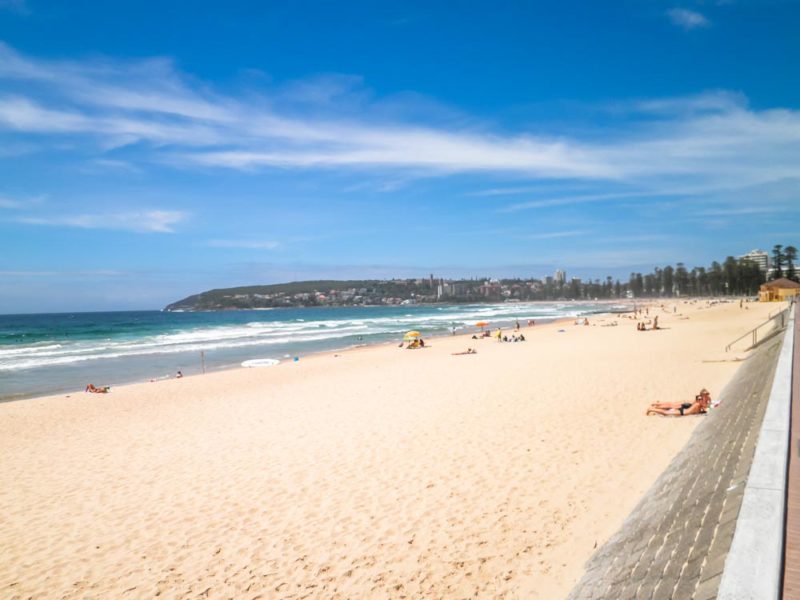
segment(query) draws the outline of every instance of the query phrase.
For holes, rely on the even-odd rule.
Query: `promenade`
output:
[[[791,423],[789,446],[789,458],[786,506],[786,521],[783,588],[783,596],[785,600],[800,598],[800,320],[796,316],[794,325],[795,347],[793,361]],[[800,312],[800,305],[798,305],[797,311]]]

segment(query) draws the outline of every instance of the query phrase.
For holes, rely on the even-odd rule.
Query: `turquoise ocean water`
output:
[[[270,358],[283,361],[317,352],[399,340],[405,331],[415,329],[428,336],[473,331],[476,321],[489,321],[494,327],[535,319],[539,322],[627,308],[623,304],[564,302],[560,303],[509,303],[497,304],[304,308],[245,311],[167,313],[158,311],[20,315],[0,315],[0,401],[80,390],[89,382],[99,385],[112,385],[170,377],[180,370],[186,375],[202,372],[201,351],[207,371],[239,366],[245,360]]]

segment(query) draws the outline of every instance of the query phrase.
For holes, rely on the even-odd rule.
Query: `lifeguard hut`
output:
[[[793,297],[800,296],[800,284],[787,278],[780,278],[761,285],[759,293],[759,301],[763,302],[780,301],[786,301]]]

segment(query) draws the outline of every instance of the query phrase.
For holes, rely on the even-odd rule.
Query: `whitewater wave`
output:
[[[91,340],[54,340],[50,342],[25,345],[0,346],[0,371],[14,371],[139,356],[176,354],[263,346],[264,347],[289,346],[294,351],[304,348],[314,350],[313,343],[340,339],[343,346],[362,345],[367,340],[373,342],[393,339],[410,329],[422,331],[426,335],[449,332],[451,328],[462,330],[472,327],[479,321],[488,321],[494,325],[507,322],[564,317],[572,318],[598,310],[598,306],[573,303],[557,303],[544,305],[514,304],[440,306],[426,313],[386,316],[361,316],[337,319],[296,319],[284,321],[254,320],[243,324],[229,325],[203,326],[144,336],[137,339],[107,337]],[[605,310],[625,307],[604,305]]]

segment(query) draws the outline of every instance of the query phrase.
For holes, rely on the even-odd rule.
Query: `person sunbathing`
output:
[[[684,416],[696,414],[706,414],[711,400],[710,394],[706,389],[702,389],[700,393],[695,398],[693,403],[683,402],[685,403],[674,403],[664,402],[651,404],[646,413],[648,416],[652,414],[659,414],[665,416]]]
[[[452,355],[460,355],[477,354],[477,351],[471,348],[469,348],[464,352],[460,352],[452,353]]]
[[[97,387],[90,383],[85,387],[85,392],[96,393],[107,393],[111,390],[109,386],[103,386]]]

